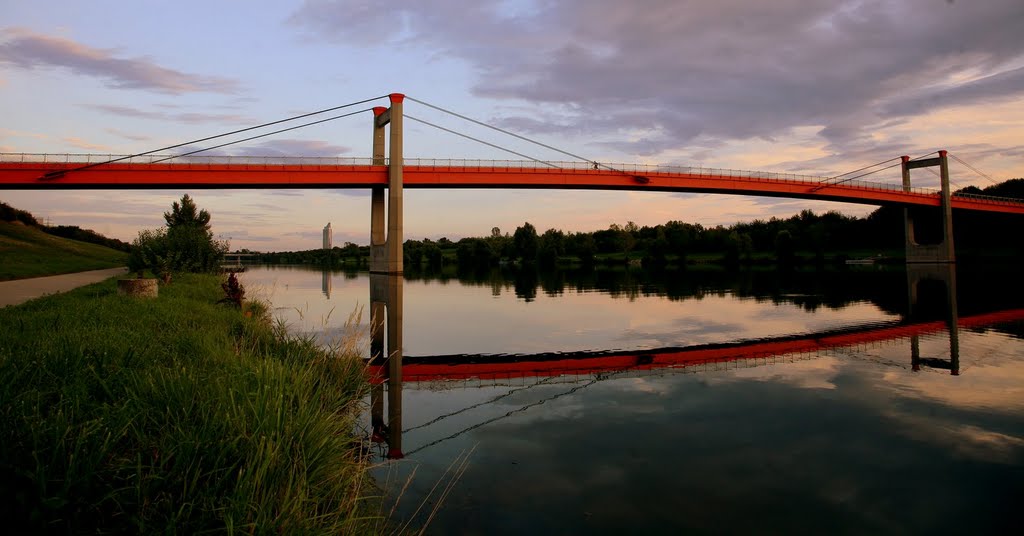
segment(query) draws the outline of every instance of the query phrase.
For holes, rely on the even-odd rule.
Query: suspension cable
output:
[[[935,177],[940,179],[940,183],[942,177],[940,172],[935,170],[934,167],[928,167],[924,169],[926,169],[934,175]],[[952,187],[956,189],[962,189],[962,187],[951,178],[948,178],[949,182]]]
[[[299,125],[266,133],[209,147],[191,151],[181,154],[173,155],[155,160],[149,163],[157,163],[172,159],[190,156],[199,153],[265,137],[318,124],[327,122],[367,112],[373,110],[370,108],[361,110]]]
[[[412,120],[441,130],[494,148],[543,164],[547,165],[554,168],[559,168],[559,166],[512,150],[459,132],[435,124],[404,113],[404,117]]]
[[[828,186],[832,186],[853,180],[902,165],[902,161],[889,166],[864,173],[838,181],[834,183],[822,183],[811,190],[812,192],[819,190]],[[918,160],[936,153],[939,151],[934,151],[911,159],[910,161]],[[884,162],[888,162],[894,159],[891,159]],[[867,166],[869,168],[875,166]],[[902,160],[902,157],[898,158]]]
[[[980,171],[976,168],[970,164],[953,154],[948,154],[948,156],[952,158],[961,164],[967,167],[993,184],[1000,184],[993,179],[988,175]]]
[[[456,411],[441,415],[428,422],[402,430],[402,434],[412,431],[432,425],[442,420],[488,404],[490,404],[524,390],[532,388],[549,382],[557,378],[555,375],[525,386],[511,389],[505,393],[484,401],[460,409]]]
[[[894,164],[868,172],[863,173],[852,177],[847,178],[832,184],[838,184],[850,181],[866,176],[893,168],[902,165],[902,161],[898,163]]]
[[[900,160],[902,157],[897,157],[891,159],[867,166],[861,168],[837,175],[833,177],[823,179],[821,182],[838,179],[840,177],[872,168],[895,160]]]
[[[520,413],[562,397],[573,394],[578,391],[599,382],[607,379],[612,376],[628,371],[629,369],[623,369],[623,370],[611,372],[606,375],[598,374],[592,379],[581,385],[577,385],[567,391],[561,392],[547,398],[527,404],[519,408],[509,411],[503,415],[500,415],[472,425],[447,436],[422,445],[406,454],[406,456],[410,456],[415,453],[435,445],[454,438],[473,430],[492,423],[509,417],[517,413]]]
[[[245,132],[320,114],[374,101],[387,97],[387,94],[346,104],[323,109],[316,111],[232,131],[160,148],[144,152],[112,159],[106,161],[89,164],[67,170],[48,172],[42,176],[40,180],[48,180],[60,177],[67,173],[84,170],[103,165],[117,162],[168,150]]]
[[[484,127],[491,129],[516,138],[560,153],[582,161],[589,162],[602,167],[615,171],[622,171],[581,156],[526,137],[507,130],[477,120],[447,109],[416,99],[412,97],[406,96],[406,98],[417,103],[454,116]]]

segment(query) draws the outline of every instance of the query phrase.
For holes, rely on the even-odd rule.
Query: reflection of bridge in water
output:
[[[516,378],[539,378],[542,384],[576,383],[567,394],[606,378],[664,372],[699,372],[787,363],[812,359],[840,349],[864,349],[879,343],[909,340],[911,352],[908,361],[912,371],[919,371],[922,367],[947,370],[954,376],[960,373],[959,330],[1024,320],[1024,309],[1011,309],[959,317],[957,311],[955,265],[942,264],[908,266],[907,289],[908,313],[901,322],[852,326],[814,333],[789,335],[750,341],[643,350],[560,353],[556,352],[526,355],[486,355],[404,356],[402,352],[402,326],[403,278],[395,275],[371,274],[371,357],[368,367],[371,374],[371,419],[374,438],[388,444],[388,456],[395,459],[403,456],[401,441],[403,383],[445,382],[443,386],[498,385]],[[949,358],[921,356],[920,337],[949,333]],[[384,416],[386,391],[387,421]]]
[[[486,380],[519,377],[556,376],[566,374],[584,374],[617,371],[625,369],[644,370],[693,366],[721,362],[751,361],[750,365],[780,362],[770,359],[790,354],[816,354],[827,350],[864,347],[873,343],[906,339],[914,340],[924,335],[938,334],[950,328],[943,320],[910,324],[870,325],[788,337],[688,347],[610,352],[547,353],[528,355],[461,355],[406,357],[402,359],[402,378],[405,383],[441,380],[476,379]],[[960,318],[956,328],[971,328],[1024,319],[1024,308]],[[912,357],[911,364],[916,368],[922,365],[948,369],[958,375],[958,353],[951,353],[949,362],[941,363],[932,358]],[[380,382],[387,378],[383,364],[371,365],[371,370]]]

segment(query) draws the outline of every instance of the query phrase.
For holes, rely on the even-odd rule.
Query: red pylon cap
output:
[[[402,103],[405,97],[405,95],[401,93],[393,93],[389,95],[390,101],[393,103]]]
[[[386,112],[389,109],[386,107],[373,107],[372,109],[374,116],[379,116]]]

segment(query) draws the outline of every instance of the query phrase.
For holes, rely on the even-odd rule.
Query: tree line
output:
[[[708,226],[676,220],[653,226],[640,226],[632,222],[614,223],[605,229],[589,232],[568,232],[549,228],[542,233],[527,221],[510,233],[494,226],[488,235],[451,240],[407,240],[404,244],[404,262],[408,269],[435,269],[450,262],[465,267],[495,266],[510,263],[526,263],[546,267],[567,263],[579,265],[640,263],[652,267],[702,262],[730,265],[761,263],[794,264],[824,262],[828,259],[842,260],[855,255],[876,256],[884,251],[899,255],[904,245],[904,208],[884,206],[864,217],[846,216],[834,210],[819,214],[807,209],[786,219],[774,217],[729,225]],[[959,250],[1010,249],[1019,255],[1024,253],[1017,241],[1008,242],[1006,236],[1019,236],[1024,229],[1024,219],[1016,215],[954,211],[954,242]],[[258,260],[270,263],[367,267],[370,247],[349,242],[340,247],[302,251],[262,253]],[[941,240],[941,230],[936,209],[930,208],[914,209],[915,235],[922,244]],[[1024,179],[1014,179],[983,189],[971,186],[952,195],[984,195],[1024,199]]]
[[[554,228],[540,233],[528,221],[509,234],[494,226],[489,236],[464,238],[456,243],[456,258],[460,265],[493,265],[505,262],[520,262],[551,266],[567,259],[587,265],[600,261],[606,263],[640,262],[646,266],[662,267],[670,263],[684,265],[693,258],[730,265],[770,262],[781,264],[825,261],[827,256],[841,261],[851,255],[877,256],[879,252],[901,250],[904,245],[904,208],[883,205],[865,217],[847,216],[833,210],[819,215],[808,209],[788,218],[771,218],[710,227],[675,220],[653,226],[639,226],[631,221],[621,225],[612,223],[607,229],[591,232],[569,233]],[[998,249],[1009,250],[1018,255],[1024,254],[1019,240],[1007,240],[1006,236],[1019,236],[1024,229],[1024,219],[1017,215],[956,210],[954,214],[954,245],[963,250]],[[920,243],[932,243],[942,240],[938,212],[932,208],[911,208],[915,223],[915,235]],[[971,187],[956,191],[953,195],[983,195],[1024,199],[1024,179],[1014,179],[982,189]],[[415,253],[407,261],[418,262],[415,250],[422,245],[409,242],[406,247]]]

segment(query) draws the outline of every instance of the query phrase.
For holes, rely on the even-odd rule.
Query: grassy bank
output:
[[[3,260],[0,264],[0,281],[124,266],[127,260],[127,253],[102,246],[58,237],[46,233],[35,227],[9,222],[0,222],[0,256]]]
[[[217,276],[181,275],[172,285],[161,287],[159,299],[144,301],[118,296],[113,280],[0,310],[0,518],[34,532],[179,532],[228,531],[338,534],[373,530],[361,516],[372,509],[359,497],[369,491],[352,433],[364,384],[362,360],[326,354],[311,343],[284,337],[261,318],[248,318],[236,309],[215,303],[222,295]]]

